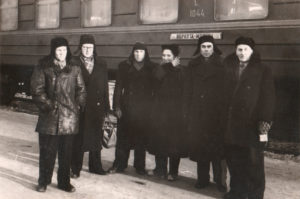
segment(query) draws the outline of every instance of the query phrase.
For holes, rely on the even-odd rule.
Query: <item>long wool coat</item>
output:
[[[225,76],[225,96],[226,110],[224,118],[227,125],[225,136],[225,140],[226,144],[230,144],[242,146],[258,146],[259,142],[259,138],[258,125],[259,121],[271,122],[273,118],[273,114],[275,97],[274,84],[270,68],[269,68],[262,64],[259,56],[255,51],[251,57],[248,65],[242,74],[238,82],[236,72],[239,66],[239,62],[238,57],[234,54],[230,55],[225,59],[224,63],[226,71]]]
[[[175,67],[170,63],[157,66],[154,72],[154,86],[155,84],[154,100],[151,117],[152,126],[151,130],[152,130],[149,144],[148,149],[149,152],[155,155],[160,155],[169,156],[182,157],[187,155],[186,129],[184,128],[183,107],[183,93],[185,74],[184,67],[180,65]]]
[[[224,72],[220,56],[217,54],[213,54],[209,61],[205,61],[203,57],[200,55],[190,61],[188,68],[188,74],[185,86],[185,92],[184,96],[185,100],[185,107],[187,107],[187,119],[189,135],[189,155],[191,159],[195,161],[206,158],[218,155],[222,152],[222,147],[223,131],[221,118],[223,98],[223,76]]]
[[[78,65],[70,64],[68,63],[62,71],[60,67],[55,65],[50,57],[46,57],[40,61],[38,66],[34,70],[31,80],[31,93],[34,101],[39,109],[39,116],[36,131],[42,134],[57,135],[69,135],[78,133],[79,106],[84,107],[86,93],[81,71]]]
[[[152,74],[155,64],[150,61],[146,61],[143,66],[139,71],[135,68],[130,60],[125,60],[119,64],[117,75],[113,102],[114,100],[114,109],[120,109],[122,112],[122,116],[119,121],[118,134],[118,140],[127,140],[128,144],[133,147],[138,143],[146,144],[149,130],[149,118],[151,107],[152,100],[153,96],[153,79]]]
[[[94,67],[92,72],[90,75],[84,64],[81,60],[79,56],[73,59],[76,64],[77,62],[81,69],[87,93],[86,101],[86,105],[84,111],[80,115],[80,131],[83,135],[83,151],[96,151],[102,149],[102,141],[103,133],[102,128],[103,120],[105,115],[109,110],[109,105],[108,82],[108,75],[106,63],[105,61],[98,58],[94,58]]]

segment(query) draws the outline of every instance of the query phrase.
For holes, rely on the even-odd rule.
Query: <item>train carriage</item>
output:
[[[186,65],[193,53],[198,38],[205,33],[213,36],[225,56],[232,52],[234,48],[234,40],[241,35],[253,37],[257,43],[256,47],[261,54],[263,62],[270,66],[275,77],[276,91],[276,107],[275,120],[271,136],[284,141],[300,142],[300,45],[300,0],[1,0],[0,11],[0,36],[1,92],[2,102],[7,101],[17,93],[25,93],[24,97],[30,96],[29,89],[29,79],[33,67],[41,57],[49,53],[50,40],[55,36],[64,36],[69,40],[72,51],[75,52],[78,46],[80,35],[86,33],[95,35],[98,55],[107,61],[112,80],[119,62],[127,57],[133,44],[137,41],[143,42],[149,47],[150,55],[154,61],[159,61],[161,52],[160,44],[177,43],[181,48],[181,61]]]

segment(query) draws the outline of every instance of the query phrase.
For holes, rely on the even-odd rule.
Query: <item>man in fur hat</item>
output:
[[[42,192],[46,191],[47,185],[51,184],[51,181],[55,164],[56,154],[58,151],[58,164],[59,164],[57,177],[58,183],[58,188],[68,192],[74,192],[75,188],[70,183],[70,168],[72,149],[72,142],[74,134],[78,133],[79,108],[84,106],[86,94],[84,83],[80,68],[70,62],[71,56],[70,48],[66,39],[61,37],[57,37],[51,40],[51,53],[42,59],[34,70],[31,80],[31,93],[34,101],[39,109],[39,116],[36,130],[39,134],[39,146],[40,150],[39,171],[39,175],[37,191]]]
[[[150,59],[147,48],[143,43],[136,42],[133,47],[130,55],[128,59],[121,62],[118,68],[116,82],[113,99],[113,108],[118,118],[118,129],[117,136],[118,136],[115,156],[115,160],[112,167],[109,170],[110,173],[120,172],[124,172],[128,165],[128,160],[131,149],[134,149],[134,166],[138,174],[142,175],[146,174],[145,167],[145,159],[146,153],[145,149],[149,130],[149,124],[153,90],[152,73],[155,65]]]
[[[80,36],[80,42],[79,46],[80,56],[74,57],[73,62],[80,66],[87,92],[86,104],[85,109],[80,112],[79,134],[74,137],[71,170],[71,178],[77,178],[80,176],[80,172],[82,168],[84,152],[89,152],[89,172],[104,176],[106,173],[102,166],[101,159],[101,153],[102,145],[101,141],[103,136],[102,125],[104,117],[108,112],[110,108],[109,106],[108,91],[108,75],[106,63],[105,61],[97,57],[94,35],[85,34]]]
[[[216,45],[212,36],[205,35],[199,38],[197,47],[193,57],[188,66],[187,73],[186,88],[184,89],[185,97],[185,108],[187,111],[186,116],[189,132],[189,155],[191,160],[197,162],[197,172],[198,178],[195,187],[201,189],[207,187],[210,182],[209,170],[211,161],[213,164],[213,168],[214,180],[217,184],[218,191],[226,192],[226,165],[224,160],[222,167],[221,160],[223,156],[223,130],[221,127],[221,118],[220,113],[223,107],[222,105],[223,99],[223,88],[222,90],[224,72],[221,57],[221,52]]]
[[[229,199],[262,199],[264,195],[265,184],[264,161],[263,149],[266,141],[267,134],[271,125],[274,106],[274,85],[271,70],[261,63],[260,57],[258,53],[255,49],[255,43],[252,38],[244,37],[239,37],[236,41],[236,51],[227,57],[224,62],[225,70],[225,94],[226,112],[225,116],[226,128],[225,135],[226,153],[226,157],[231,177],[230,186],[230,192],[225,194],[224,198]]]

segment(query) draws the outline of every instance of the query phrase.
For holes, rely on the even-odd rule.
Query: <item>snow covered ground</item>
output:
[[[187,159],[181,160],[179,178],[177,182],[170,182],[152,177],[142,176],[137,175],[132,167],[132,153],[130,160],[130,166],[125,174],[115,174],[103,176],[94,175],[87,172],[87,157],[85,157],[84,166],[81,177],[71,182],[77,189],[75,193],[68,193],[61,191],[56,188],[56,171],[55,171],[52,182],[45,193],[39,193],[35,191],[38,175],[38,161],[39,155],[37,141],[37,135],[34,131],[37,119],[37,116],[24,113],[20,113],[0,108],[0,199],[34,199],[41,198],[45,199],[49,198],[64,199],[97,199],[101,198],[118,199],[154,199],[159,198],[163,199],[168,198],[177,199],[190,198],[201,198],[205,199],[214,198],[222,198],[222,194],[218,192],[214,183],[204,190],[197,190],[194,186],[196,179],[196,164]],[[266,177],[267,182],[265,196],[266,199],[300,199],[300,163],[288,160],[279,160],[266,157],[265,161]],[[102,157],[105,170],[110,167],[114,158],[114,149],[104,149]],[[152,169],[154,166],[154,160],[153,156],[147,154],[147,169]]]

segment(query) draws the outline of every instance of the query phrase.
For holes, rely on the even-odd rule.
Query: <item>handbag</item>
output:
[[[117,119],[114,115],[110,114],[108,114],[104,119],[102,128],[103,132],[103,136],[102,143],[103,147],[107,148],[111,148],[116,146],[117,140]]]

